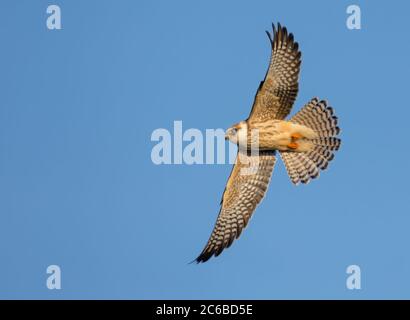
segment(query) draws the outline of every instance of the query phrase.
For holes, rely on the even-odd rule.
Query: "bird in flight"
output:
[[[301,61],[301,53],[292,33],[288,33],[286,28],[278,24],[277,28],[272,24],[273,36],[266,30],[271,46],[271,59],[264,79],[259,85],[249,117],[245,120],[234,125],[226,131],[225,138],[231,142],[238,145],[238,153],[222,197],[220,211],[212,233],[205,247],[199,256],[194,260],[198,263],[205,262],[213,256],[219,256],[224,249],[229,247],[247,225],[252,214],[264,196],[268,187],[276,160],[276,151],[281,157],[291,180],[294,184],[307,183],[318,176],[320,171],[326,168],[334,156],[334,152],[339,148],[341,141],[337,136],[339,132],[338,121],[333,110],[326,101],[315,98],[311,99],[301,110],[288,120],[284,120],[290,112],[298,92],[298,83]]]

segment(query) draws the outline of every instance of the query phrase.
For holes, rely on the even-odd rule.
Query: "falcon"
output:
[[[205,247],[199,256],[194,260],[198,263],[205,262],[213,256],[219,256],[224,249],[229,247],[247,225],[251,216],[263,198],[267,190],[276,160],[276,152],[282,158],[291,181],[296,185],[300,183],[307,184],[310,180],[318,177],[320,170],[326,169],[329,163],[333,159],[335,151],[339,149],[341,141],[337,136],[340,131],[337,118],[333,110],[326,101],[315,98],[311,99],[299,112],[289,119],[285,120],[291,110],[298,92],[298,83],[301,61],[301,53],[292,33],[288,33],[286,28],[278,23],[277,28],[272,24],[273,36],[266,30],[271,46],[271,56],[269,66],[264,79],[259,85],[249,117],[245,120],[234,125],[226,131],[225,138],[231,142],[238,145],[238,153],[232,170],[223,193],[219,215],[211,235]]]

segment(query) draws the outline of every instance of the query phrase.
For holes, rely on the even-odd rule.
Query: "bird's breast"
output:
[[[281,126],[283,125],[281,120],[270,120],[266,121],[260,122],[255,122],[248,126],[247,139],[248,148],[255,148],[257,147],[261,150],[272,150],[276,149],[277,144],[276,142],[280,137],[282,130]]]

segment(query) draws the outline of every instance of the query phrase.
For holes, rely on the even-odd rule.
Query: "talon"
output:
[[[295,140],[298,139],[299,139],[303,137],[300,133],[293,133],[292,135],[291,133],[291,138]]]
[[[294,150],[298,148],[298,144],[294,142],[289,143],[287,146],[289,149],[294,149]]]

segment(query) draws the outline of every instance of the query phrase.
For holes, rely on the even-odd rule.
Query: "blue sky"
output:
[[[70,299],[75,298],[172,299],[221,298],[225,299],[322,298],[362,299],[367,298],[410,298],[410,211],[408,187],[409,129],[408,83],[410,46],[407,2],[341,1],[39,1],[20,0],[0,2],[0,89],[0,253],[0,298]],[[202,249],[214,225],[230,165],[154,165],[151,160],[151,133],[158,128],[172,129],[173,121],[182,119],[184,129],[226,128],[247,117],[257,88],[265,73],[269,56],[269,42],[264,32],[272,21],[279,22],[293,32],[303,54],[300,88],[294,111],[315,96],[328,99],[339,117],[343,143],[329,169],[309,185],[293,186],[286,174],[283,164],[278,162],[267,195],[239,240],[219,257],[201,265],[188,264]],[[346,267],[353,264],[360,265],[362,274],[362,289],[353,291],[346,289]],[[62,273],[62,290],[49,290],[46,286],[46,267],[52,264],[60,265]],[[357,3],[362,11],[362,30],[347,30],[346,7]],[[46,9],[49,4],[60,5],[62,13],[62,30],[48,30]]]

